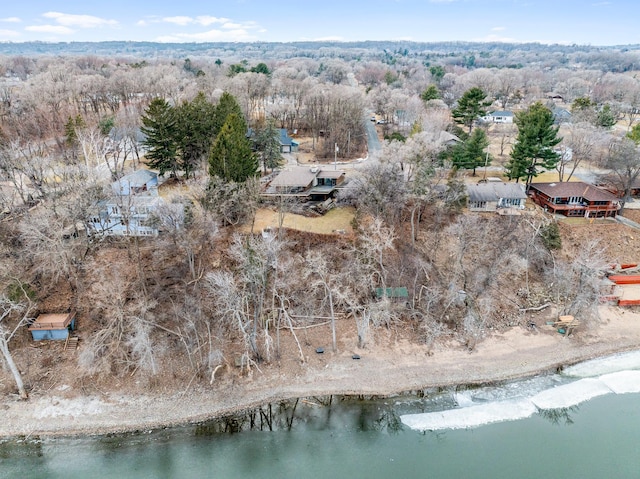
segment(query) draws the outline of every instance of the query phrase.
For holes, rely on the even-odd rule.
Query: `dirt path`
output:
[[[274,367],[253,373],[251,378],[222,377],[209,388],[191,388],[158,396],[132,394],[114,391],[88,397],[64,385],[34,396],[26,403],[5,396],[0,403],[3,418],[0,422],[0,437],[46,435],[98,434],[150,429],[199,421],[286,398],[340,394],[386,395],[432,387],[461,384],[473,384],[508,380],[554,370],[558,367],[621,351],[640,349],[640,314],[613,308],[603,309],[604,323],[591,330],[579,331],[575,337],[566,338],[550,330],[534,332],[516,329],[504,334],[497,334],[479,344],[473,353],[456,344],[440,347],[429,353],[425,347],[398,340],[390,347],[373,346],[360,352],[361,360],[352,360],[352,352],[344,344],[339,353],[315,356],[294,373],[284,373],[286,369]]]

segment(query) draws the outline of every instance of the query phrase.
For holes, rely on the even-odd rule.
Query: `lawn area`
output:
[[[535,176],[532,180],[533,183],[547,183],[558,182],[558,171],[546,171],[541,173],[536,177]],[[576,182],[581,180],[575,176],[571,176],[570,182]]]
[[[319,217],[308,217],[296,214],[289,213],[285,214],[283,226],[291,229],[319,234],[334,234],[336,230],[343,230],[347,235],[353,232],[351,224],[355,214],[354,208],[348,207],[332,209],[324,215]],[[267,227],[276,228],[278,225],[278,215],[277,211],[270,209],[259,209],[256,214],[254,232],[259,232]],[[243,232],[249,232],[252,225],[247,225],[242,228]]]
[[[596,218],[574,217],[561,217],[557,220],[568,225],[577,226],[595,224],[614,224],[616,223],[615,219],[611,218]]]

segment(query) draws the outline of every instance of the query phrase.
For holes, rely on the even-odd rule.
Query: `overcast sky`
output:
[[[640,0],[340,0],[221,0],[213,1],[191,0],[162,0],[152,1],[112,0],[106,1],[6,0],[0,10],[0,41],[102,41],[113,40],[179,42],[233,41],[374,40],[451,41],[491,41],[607,45],[640,44]]]

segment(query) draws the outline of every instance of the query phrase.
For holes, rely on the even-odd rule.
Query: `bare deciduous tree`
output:
[[[24,385],[21,374],[14,360],[9,347],[9,343],[19,329],[26,324],[33,310],[34,305],[21,287],[23,293],[24,300],[20,302],[13,301],[4,296],[0,297],[0,350],[3,359],[10,371],[16,384],[20,398],[24,400],[28,399],[28,393]],[[8,324],[9,320],[14,320],[13,326]]]

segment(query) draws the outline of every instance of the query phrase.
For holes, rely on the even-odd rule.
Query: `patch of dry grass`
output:
[[[324,215],[319,217],[308,217],[291,213],[287,213],[284,218],[283,226],[290,229],[318,234],[335,234],[336,230],[341,230],[350,235],[354,231],[351,224],[355,214],[355,209],[350,207],[336,208],[331,210]],[[254,232],[258,232],[268,227],[274,228],[278,226],[278,215],[277,211],[269,209],[259,209],[257,212],[254,227]],[[244,232],[249,232],[252,225],[245,225],[242,230]]]

